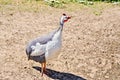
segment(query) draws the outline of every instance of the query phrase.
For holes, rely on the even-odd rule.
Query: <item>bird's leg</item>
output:
[[[41,63],[41,71],[42,75],[40,76],[43,76],[44,65],[45,64]]]
[[[42,63],[41,64],[41,71],[43,77],[43,73],[46,73],[46,61]]]
[[[44,65],[43,70],[45,74],[46,72],[46,61],[42,64]]]

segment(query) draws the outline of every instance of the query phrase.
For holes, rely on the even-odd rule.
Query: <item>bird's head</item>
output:
[[[61,16],[60,24],[62,24],[62,25],[70,19],[71,19],[71,17],[66,15],[66,14],[63,13],[62,18]]]

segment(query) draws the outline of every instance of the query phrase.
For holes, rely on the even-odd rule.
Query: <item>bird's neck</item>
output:
[[[55,34],[53,38],[53,40],[61,40],[62,32],[63,28],[63,24],[60,24],[60,26]]]
[[[61,23],[60,21],[60,26],[58,30],[62,30],[60,31],[62,32],[64,24],[65,23]]]

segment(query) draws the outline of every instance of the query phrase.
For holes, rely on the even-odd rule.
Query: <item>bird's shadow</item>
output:
[[[86,80],[86,79],[76,75],[70,73],[66,73],[52,70],[50,69],[46,69],[47,73],[45,73],[47,76],[53,79],[62,80]],[[41,67],[33,66],[33,68],[41,72]]]

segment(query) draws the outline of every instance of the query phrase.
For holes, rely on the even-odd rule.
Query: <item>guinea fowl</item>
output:
[[[65,14],[63,14],[60,20],[60,27],[51,33],[45,36],[40,37],[35,39],[28,43],[27,47],[26,48],[26,53],[28,57],[28,60],[33,60],[37,62],[41,63],[41,71],[43,77],[43,73],[46,72],[46,61],[58,56],[60,54],[58,53],[61,47],[62,42],[61,41],[63,27],[65,22],[66,22],[72,17],[70,17]]]

